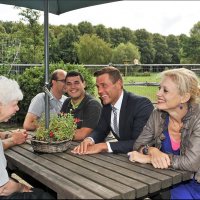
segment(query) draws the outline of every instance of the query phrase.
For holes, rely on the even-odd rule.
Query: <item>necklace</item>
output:
[[[180,123],[176,121],[171,118],[169,118],[170,122],[170,125],[169,123],[171,130],[172,130],[176,132],[180,132],[181,127],[182,129],[183,123],[182,122]]]
[[[176,121],[171,118],[169,118],[169,128],[168,126],[169,134],[170,138],[174,140],[172,141],[180,142],[181,136],[181,135],[180,131],[183,125],[182,121],[181,123],[180,123]]]

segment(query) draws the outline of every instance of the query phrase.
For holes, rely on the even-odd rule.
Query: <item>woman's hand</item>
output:
[[[11,137],[15,145],[16,143],[16,145],[19,144],[23,144],[26,140],[28,135],[26,131],[27,130],[22,130],[24,129],[20,130],[19,129],[17,130],[12,131],[12,133]]]
[[[143,163],[144,164],[152,162],[151,161],[150,156],[149,155],[145,155],[141,153],[140,153],[137,151],[131,151],[133,152],[129,152],[127,155],[129,156],[129,160],[132,162],[136,162]]]
[[[16,192],[32,192],[31,187],[25,185],[15,181],[16,180],[10,179],[4,186],[0,187],[0,196],[8,196]]]
[[[158,149],[154,147],[150,147],[149,150],[149,154],[151,158],[151,162],[155,169],[156,168],[167,169],[170,165],[170,159],[168,155],[162,152]]]

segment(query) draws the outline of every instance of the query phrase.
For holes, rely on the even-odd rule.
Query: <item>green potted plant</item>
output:
[[[33,148],[34,151],[38,152],[51,153],[58,152],[62,152],[68,149],[70,144],[70,142],[73,138],[75,131],[77,127],[76,122],[72,114],[68,113],[67,114],[53,115],[51,115],[50,119],[49,128],[45,130],[45,120],[44,115],[38,123],[38,127],[35,133],[35,135],[31,140],[31,144]]]

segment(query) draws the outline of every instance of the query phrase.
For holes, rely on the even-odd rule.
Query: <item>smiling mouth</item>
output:
[[[107,95],[102,95],[101,98],[103,98],[107,97]]]
[[[159,100],[158,98],[157,103],[165,103],[165,101],[160,99]]]
[[[68,92],[74,93],[78,92],[76,90],[72,90]]]

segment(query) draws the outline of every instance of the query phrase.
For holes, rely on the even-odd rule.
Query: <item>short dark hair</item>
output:
[[[116,83],[119,79],[120,80],[122,81],[122,77],[120,71],[116,68],[112,66],[107,66],[109,67],[105,67],[101,69],[96,71],[95,73],[94,71],[94,76],[97,77],[104,74],[108,74],[110,79],[112,82],[112,83]]]
[[[66,76],[66,80],[68,77],[72,77],[79,76],[82,82],[84,82],[85,81],[83,76],[80,72],[74,71],[69,71]]]

